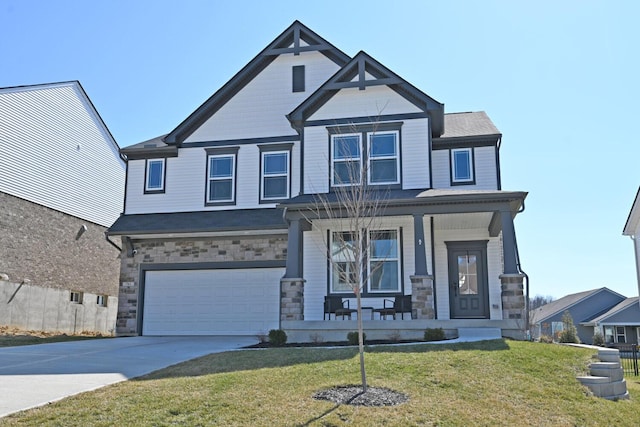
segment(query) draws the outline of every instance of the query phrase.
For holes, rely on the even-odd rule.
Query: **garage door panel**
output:
[[[283,268],[262,268],[260,269],[226,270],[189,270],[147,271],[145,275],[143,318],[143,335],[256,335],[278,327],[280,284],[280,279],[284,273]]]

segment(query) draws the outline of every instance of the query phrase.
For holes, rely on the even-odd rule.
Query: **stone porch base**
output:
[[[422,339],[427,328],[443,328],[448,338],[457,337],[459,328],[499,328],[502,332],[502,336],[515,339],[524,339],[524,335],[519,322],[512,320],[489,320],[485,319],[471,320],[397,320],[363,320],[364,331],[368,339]],[[326,321],[281,321],[281,327],[287,334],[289,342],[315,342],[346,341],[347,332],[357,331],[357,320],[341,320]]]

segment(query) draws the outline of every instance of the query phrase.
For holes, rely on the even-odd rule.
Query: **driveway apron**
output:
[[[204,336],[202,337],[136,337],[100,339],[36,345],[0,348],[0,417],[16,412],[46,404],[76,394],[144,375],[159,369],[212,353],[234,350],[258,342],[254,337]]]

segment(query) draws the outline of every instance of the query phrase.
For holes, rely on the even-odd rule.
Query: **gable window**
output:
[[[292,92],[305,92],[305,65],[300,65],[298,66],[292,66]]]
[[[451,150],[451,181],[452,185],[461,184],[471,184],[474,182],[473,153],[471,148],[465,148],[461,149],[455,149]]]
[[[332,174],[331,182],[333,186],[347,186],[361,183],[361,168],[362,164],[361,153],[361,134],[338,134],[331,136],[331,152]]]
[[[150,159],[146,160],[145,171],[145,186],[144,190],[145,194],[152,193],[160,193],[164,192],[165,170],[165,159]]]
[[[368,154],[368,182],[375,185],[386,184],[396,184],[400,182],[399,173],[399,161],[398,132],[377,132],[368,134],[369,147]]]
[[[396,230],[374,230],[369,232],[369,260],[368,264],[369,270],[369,292],[400,292],[400,279],[398,233]]]
[[[259,146],[261,153],[260,201],[263,202],[286,199],[290,197],[290,186],[291,178],[290,174],[291,164],[291,149],[293,144],[269,144]]]
[[[234,204],[235,198],[236,162],[238,147],[234,147],[227,149],[207,149],[207,171],[206,194],[206,205],[225,204]]]

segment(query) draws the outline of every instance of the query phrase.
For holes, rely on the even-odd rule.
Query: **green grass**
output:
[[[373,408],[346,406],[312,399],[313,393],[324,388],[360,382],[357,350],[352,348],[323,349],[301,348],[286,348],[233,352],[211,355],[159,371],[144,377],[66,399],[50,405],[0,419],[0,425],[90,426],[135,425],[172,426],[176,425],[269,426],[311,425],[316,426],[398,426],[427,425],[450,426],[502,425],[569,426],[637,425],[640,417],[640,378],[627,378],[632,400],[613,402],[593,397],[574,378],[584,372],[595,351],[558,345],[496,340],[487,342],[444,345],[421,345],[368,348],[366,357],[369,386],[385,387],[408,394],[410,400],[401,406]]]

